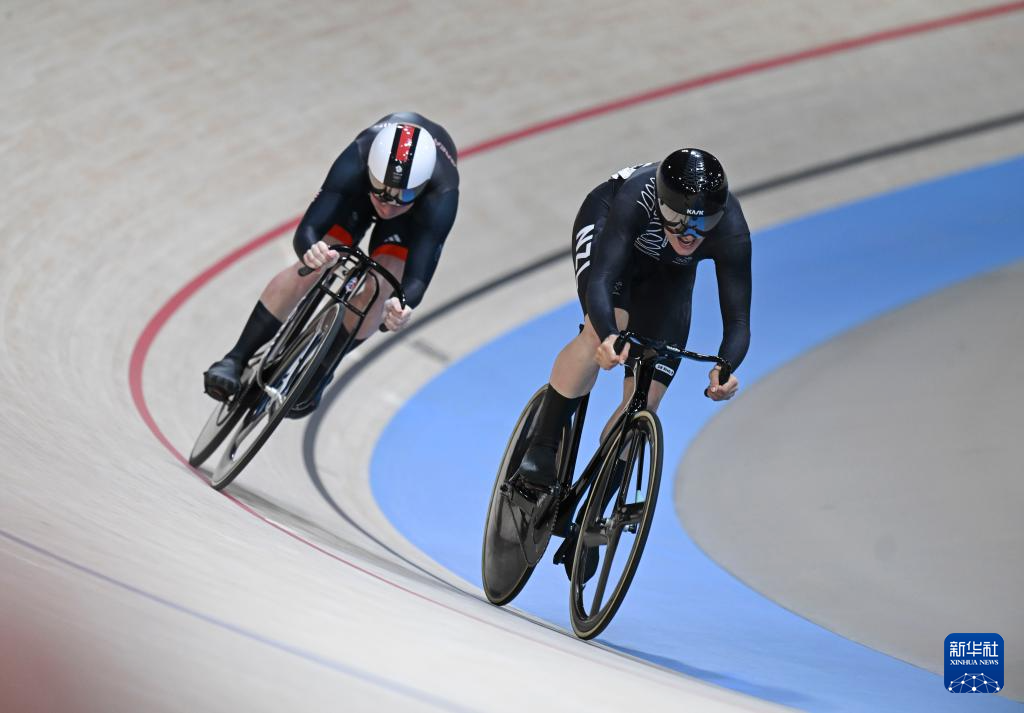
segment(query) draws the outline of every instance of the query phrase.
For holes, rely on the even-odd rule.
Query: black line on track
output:
[[[419,318],[403,331],[393,335],[365,353],[360,360],[344,371],[324,396],[323,402],[310,418],[303,437],[303,459],[309,477],[316,489],[331,508],[346,522],[379,546],[409,566],[453,590],[480,599],[477,595],[462,589],[406,558],[359,525],[331,496],[320,477],[315,460],[315,444],[326,414],[348,386],[373,362],[435,321],[492,290],[532,274],[568,257],[571,252],[564,248],[546,254],[533,261],[458,295]],[[770,191],[874,161],[888,158],[1024,122],[1024,110],[877,148],[774,177],[734,191],[737,197],[742,198]],[[520,614],[533,622],[537,619]]]
[[[889,145],[776,177],[751,185],[735,194],[740,197],[762,192],[812,178],[817,177],[876,160],[886,159],[897,155],[1002,128],[1024,121],[1024,111],[1006,115]]]

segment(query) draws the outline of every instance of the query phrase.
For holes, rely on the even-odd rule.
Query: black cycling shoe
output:
[[[513,477],[526,486],[537,491],[550,492],[555,488],[557,474],[556,449],[551,447],[539,444],[532,444],[526,452],[516,473]]]
[[[556,449],[534,443],[527,450],[517,470],[502,488],[510,498],[512,503],[519,508],[530,523],[530,527],[535,527],[554,514],[552,506],[558,502],[560,491],[556,478]]]
[[[207,394],[218,401],[226,401],[238,392],[240,385],[240,379],[244,364],[240,360],[230,357],[226,357],[211,365],[204,375],[204,389]]]
[[[555,553],[553,559],[553,564],[563,564],[566,572],[567,578],[571,580],[576,546],[579,530],[577,524],[573,523],[570,528],[570,532]],[[589,581],[596,573],[599,562],[598,547],[585,549],[586,562],[583,582]]]

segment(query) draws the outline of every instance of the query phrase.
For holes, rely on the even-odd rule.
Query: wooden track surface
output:
[[[399,537],[377,511],[368,489],[366,465],[373,439],[401,401],[447,362],[524,320],[573,296],[567,265],[554,266],[446,318],[366,371],[348,396],[360,418],[319,439],[316,454],[332,497],[346,501],[353,523],[342,522],[300,472],[301,425],[285,425],[226,500],[186,471],[140,418],[129,385],[130,359],[144,329],[175,292],[230,251],[302,213],[336,155],[359,129],[388,111],[415,109],[445,124],[461,147],[649,89],[830,43],[987,6],[980,1],[848,2],[840,8],[812,2],[702,4],[542,3],[176,3],[109,1],[96,4],[9,2],[0,16],[0,136],[4,259],[0,265],[0,488],[0,663],[17,651],[35,652],[21,681],[50,680],[0,693],[29,710],[146,710],[269,710],[341,707],[350,710],[553,710],[564,681],[591,680],[571,701],[576,709],[628,704],[654,710],[765,710],[772,705],[693,681],[509,615],[424,575],[377,544],[377,539],[440,577],[448,576]],[[754,73],[581,122],[465,159],[460,215],[423,310],[563,244],[580,198],[600,178],[625,165],[658,158],[681,144],[714,146],[738,187],[846,155],[1019,109],[1022,20],[1010,14]],[[177,309],[150,345],[139,385],[155,424],[177,450],[186,453],[211,404],[200,390],[200,372],[229,347],[266,279],[292,258],[287,236],[239,260]],[[1022,130],[1012,127],[963,140],[956,151],[928,151],[769,193],[744,204],[753,228],[1021,151]]]

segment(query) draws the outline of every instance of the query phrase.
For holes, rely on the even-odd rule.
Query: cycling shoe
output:
[[[552,492],[556,484],[556,449],[543,445],[533,444],[527,450],[516,473],[513,478],[529,488],[543,492]]]
[[[243,365],[241,361],[230,357],[226,357],[211,365],[204,374],[204,389],[207,394],[218,401],[225,401],[238,392]]]

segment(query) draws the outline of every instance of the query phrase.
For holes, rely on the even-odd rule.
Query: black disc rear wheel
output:
[[[529,445],[532,426],[546,387],[533,394],[522,412],[512,432],[500,464],[492,492],[486,520],[482,554],[482,576],[484,592],[490,602],[499,606],[509,603],[523,588],[543,554],[550,539],[557,508],[552,503],[545,517],[527,514],[514,503],[511,496],[513,486],[507,482],[517,470]],[[561,473],[564,448],[560,448],[556,458]],[[563,433],[562,444],[568,441],[568,427]]]

